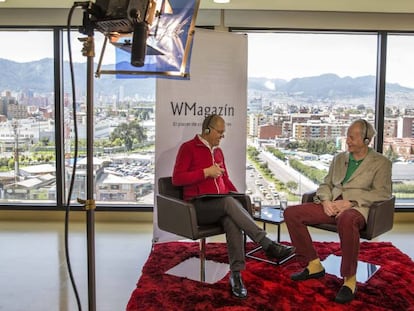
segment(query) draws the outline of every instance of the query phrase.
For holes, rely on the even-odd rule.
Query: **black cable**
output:
[[[73,122],[74,130],[74,150],[72,174],[69,187],[65,212],[65,249],[66,261],[71,282],[73,288],[77,303],[79,311],[83,310],[82,309],[81,304],[78,292],[75,281],[73,275],[70,261],[69,248],[69,218],[71,199],[75,179],[76,169],[78,154],[78,134],[76,112],[76,97],[75,86],[74,71],[72,57],[71,42],[70,38],[71,26],[71,21],[74,10],[78,5],[74,4],[71,8],[69,12],[67,23],[67,36],[69,56],[70,74],[71,78],[72,92]]]

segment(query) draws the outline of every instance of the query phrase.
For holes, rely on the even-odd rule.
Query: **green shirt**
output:
[[[344,179],[341,184],[345,184],[349,179],[352,175],[357,169],[364,159],[364,158],[360,160],[355,160],[352,154],[350,153],[349,157],[349,161],[346,174]]]

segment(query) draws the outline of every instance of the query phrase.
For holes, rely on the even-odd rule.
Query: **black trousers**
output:
[[[231,271],[240,271],[245,269],[245,261],[244,238],[243,232],[247,234],[254,242],[259,242],[266,236],[266,232],[258,226],[256,224],[251,216],[239,201],[233,197],[229,196],[230,197],[195,199],[193,202],[195,206],[198,219],[199,225],[206,225],[219,223],[223,226],[226,236],[230,268]]]

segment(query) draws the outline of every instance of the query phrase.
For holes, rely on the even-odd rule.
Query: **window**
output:
[[[249,56],[248,73],[249,77],[248,104],[249,144],[248,156],[262,174],[267,174],[269,182],[277,185],[277,191],[288,196],[291,201],[299,201],[302,193],[315,189],[327,172],[333,154],[346,149],[345,141],[347,128],[352,121],[358,118],[365,118],[374,123],[375,117],[375,86],[377,43],[376,34],[366,33],[316,33],[270,32],[260,33],[248,32]],[[255,183],[256,175],[247,174],[247,189],[251,189],[254,196],[261,196],[265,204],[272,204],[274,199],[266,197]]]
[[[386,88],[384,132],[384,141],[383,148],[384,152],[393,162],[393,190],[400,206],[412,206],[414,199],[414,78],[412,74],[414,70],[414,61],[412,57],[414,50],[414,38],[412,35],[390,34],[387,41],[388,49],[387,47]]]
[[[346,130],[352,120],[362,117],[372,122],[376,121],[375,101],[377,46],[377,33],[293,32],[252,32],[248,33],[249,53],[247,137],[249,165],[254,163],[257,170],[248,170],[246,189],[250,194],[272,202],[285,193],[291,201],[297,201],[303,192],[316,188],[324,176],[334,153],[346,149],[345,140]],[[56,176],[65,176],[66,192],[72,174],[74,139],[74,121],[69,70],[67,41],[65,35],[63,41],[64,61],[63,120],[55,120],[54,52],[53,29],[4,29],[0,30],[0,40],[5,43],[0,51],[0,64],[2,75],[0,82],[0,202],[57,204]],[[126,205],[152,205],[154,196],[155,79],[118,79],[113,75],[102,75],[94,80],[94,168],[97,204]],[[384,154],[394,161],[393,180],[398,206],[412,206],[414,117],[414,81],[411,74],[414,68],[411,56],[414,50],[414,37],[410,34],[388,34],[386,97],[384,128]],[[82,55],[82,43],[77,39],[85,36],[74,30],[71,35],[76,87],[76,119],[79,137],[79,154],[72,200],[86,197],[86,113],[88,106],[86,99],[86,57]],[[65,162],[64,172],[56,172],[56,146],[62,143]],[[107,45],[102,66],[107,68],[115,63],[114,46]],[[95,33],[96,63],[98,62],[104,37],[99,33]],[[62,137],[56,137],[55,126],[63,126]],[[275,194],[271,199],[260,187],[266,190],[270,186]],[[261,175],[266,175],[271,182],[265,183]]]
[[[0,202],[26,203],[35,202],[55,202],[56,198],[55,137],[53,67],[53,31],[44,30],[1,30],[0,35],[2,46],[0,53],[1,76],[0,83],[0,130],[2,134],[0,138]]]
[[[155,79],[117,79],[115,75],[104,74],[94,80],[94,155],[94,168],[97,204],[106,203],[110,199],[112,205],[133,204],[140,204],[153,205],[155,129]],[[86,152],[87,114],[88,104],[86,100],[86,58],[81,53],[83,47],[78,38],[86,37],[76,31],[71,32],[72,58],[75,64],[75,74],[78,138],[79,146],[76,172],[77,176],[71,198],[74,202],[78,197],[86,199]],[[68,185],[72,174],[74,147],[74,129],[72,99],[72,91],[69,84],[65,84],[65,130],[66,184]],[[115,58],[115,48],[108,43],[105,50],[102,69],[114,70]],[[103,34],[95,33],[95,63],[99,60],[104,39]],[[69,72],[68,52],[65,56],[65,72]],[[68,51],[67,38],[64,39],[64,51]],[[64,79],[69,82],[69,75]]]

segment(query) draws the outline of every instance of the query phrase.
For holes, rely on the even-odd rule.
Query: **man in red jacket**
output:
[[[220,222],[225,229],[230,267],[230,284],[233,295],[239,298],[247,298],[247,291],[242,280],[240,271],[245,269],[244,232],[255,242],[260,243],[268,257],[280,260],[289,256],[294,252],[294,248],[279,244],[271,240],[266,236],[266,232],[257,226],[250,214],[244,209],[241,203],[231,196],[226,196],[218,198],[204,199],[197,199],[198,196],[208,194],[225,194],[238,191],[230,179],[227,172],[223,153],[219,146],[220,140],[224,138],[225,122],[221,116],[213,114],[205,118],[202,125],[202,133],[182,144],[178,152],[174,168],[172,179],[174,185],[183,186],[184,199],[194,202],[199,224],[204,225]]]

